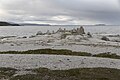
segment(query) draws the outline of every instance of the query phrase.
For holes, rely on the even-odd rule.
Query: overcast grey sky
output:
[[[99,23],[112,24],[120,24],[120,7],[119,0],[0,0],[0,20],[2,21],[19,22],[24,22],[41,23],[59,24],[95,24]]]

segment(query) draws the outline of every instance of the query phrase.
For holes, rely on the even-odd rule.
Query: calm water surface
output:
[[[59,29],[60,28],[65,29],[63,28],[70,29],[77,28],[81,26],[0,26],[0,36],[27,36],[34,35],[39,31],[46,32],[48,30],[53,31],[54,30],[55,31]],[[110,34],[120,34],[120,26],[84,26],[86,32],[96,33],[101,34],[107,34],[105,33]]]

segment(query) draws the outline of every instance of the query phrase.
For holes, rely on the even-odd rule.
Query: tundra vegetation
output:
[[[65,55],[78,56],[84,56],[97,57],[107,58],[120,59],[120,55],[116,55],[118,54],[108,52],[104,53],[93,54],[85,52],[77,52],[65,49],[36,49],[38,50],[34,50],[22,51],[10,51],[0,52],[0,54],[42,54],[55,55]]]
[[[106,68],[80,68],[65,70],[52,70],[45,68],[30,69],[29,71],[31,71],[35,74],[30,73],[32,74],[19,75],[15,75],[17,70],[12,68],[0,68],[0,80],[119,80],[120,76],[120,70],[116,69]]]

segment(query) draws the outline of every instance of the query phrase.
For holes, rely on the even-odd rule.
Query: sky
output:
[[[31,23],[48,24],[55,24],[68,25],[66,24],[73,25],[82,25],[84,24],[88,25],[95,24],[107,24],[116,25],[120,25],[120,0],[0,0],[0,21],[4,21],[22,23]]]

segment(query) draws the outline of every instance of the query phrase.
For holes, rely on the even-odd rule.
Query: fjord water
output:
[[[39,31],[46,32],[48,30],[53,31],[54,30],[55,31],[59,29],[60,28],[65,29],[63,28],[69,29],[78,28],[81,26],[0,26],[0,36],[27,36],[34,35]],[[84,27],[86,32],[90,32],[94,34],[120,34],[120,26],[82,26]]]

